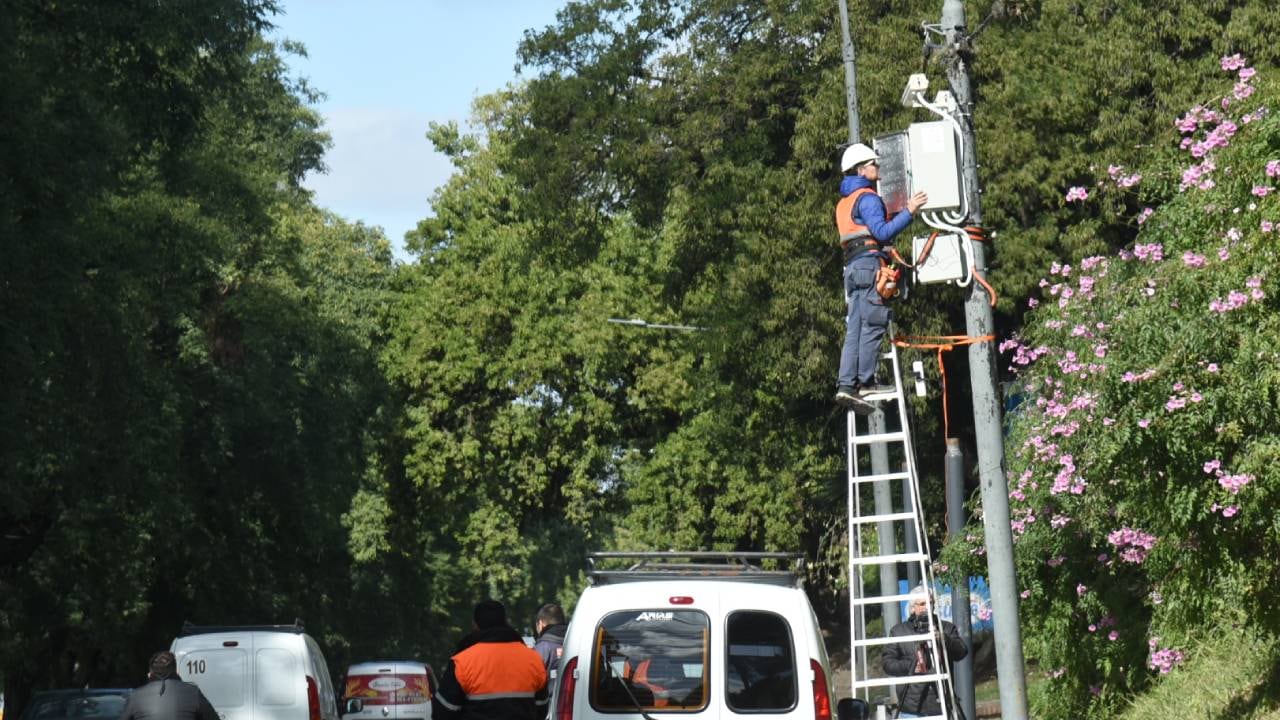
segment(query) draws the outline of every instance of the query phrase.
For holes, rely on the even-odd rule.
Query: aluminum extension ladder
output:
[[[942,711],[941,715],[927,717],[938,720],[952,720],[955,704],[945,644],[936,642],[937,623],[929,547],[925,536],[917,470],[897,349],[891,342],[883,356],[891,365],[895,388],[892,392],[866,396],[865,400],[878,407],[875,415],[863,415],[850,410],[847,415],[848,519],[849,534],[852,694],[867,698],[872,689],[919,683],[934,683]],[[867,596],[863,573],[867,567],[896,566],[901,563],[915,566],[927,592],[929,633],[890,637],[888,632],[898,621],[898,603],[909,598],[896,587],[880,589],[881,594]],[[873,677],[867,662],[867,649],[876,646],[886,646],[895,643],[924,643],[932,661],[931,670],[924,674],[907,676]],[[897,528],[902,527],[904,540],[914,533],[916,551],[897,553],[897,546],[875,549],[872,555],[864,545],[864,534],[869,525],[888,523],[890,537],[898,537]],[[888,483],[890,498],[895,484],[904,487],[892,502],[892,512],[877,514],[873,503],[863,503],[863,490],[874,490],[875,483]],[[891,604],[893,615],[884,618],[885,637],[866,637],[866,607]],[[883,443],[905,470],[873,472],[870,460],[871,447]],[[895,413],[897,429],[887,430]],[[877,418],[878,432],[873,432],[872,418]]]

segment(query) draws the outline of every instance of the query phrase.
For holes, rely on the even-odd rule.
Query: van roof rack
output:
[[[292,625],[213,625],[207,626],[197,625],[185,620],[178,636],[183,637],[191,635],[231,632],[257,631],[262,632],[276,632],[302,634],[305,630],[302,620],[298,617]]]
[[[588,568],[587,573],[590,584],[599,585],[654,580],[695,579],[708,579],[746,582],[800,587],[803,582],[803,554],[791,552],[644,551],[640,552],[593,552],[587,554]],[[629,561],[625,568],[604,569],[601,564],[618,565],[617,561]],[[772,561],[779,569],[764,569],[764,561]]]

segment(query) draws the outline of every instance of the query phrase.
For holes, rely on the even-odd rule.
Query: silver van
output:
[[[194,626],[187,623],[169,648],[176,658],[178,673],[184,680],[198,685],[223,720],[339,720],[335,692],[326,662],[316,641],[305,633],[300,622],[290,626]]]
[[[436,690],[436,679],[430,666],[422,662],[403,660],[384,660],[359,663],[349,666],[343,679],[342,712],[344,720],[431,720],[431,702]]]

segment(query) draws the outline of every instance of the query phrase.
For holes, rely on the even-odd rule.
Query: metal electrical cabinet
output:
[[[912,123],[906,131],[884,135],[873,139],[873,146],[879,156],[880,176],[878,191],[885,203],[887,211],[892,214],[904,209],[908,198],[916,191],[925,191],[930,199],[923,209],[941,211],[959,209],[962,203],[960,172],[954,127],[947,121]]]

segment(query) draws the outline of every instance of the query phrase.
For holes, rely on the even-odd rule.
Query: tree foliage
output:
[[[1276,424],[1280,406],[1280,378],[1277,374],[1276,225],[1280,218],[1280,129],[1274,80],[1255,94],[1251,68],[1239,69],[1229,57],[1223,64],[1244,80],[1180,117],[1181,150],[1162,151],[1179,143],[1170,131],[1137,174],[1112,168],[1089,203],[1123,210],[1132,201],[1151,204],[1134,244],[1115,255],[1095,255],[1051,267],[1040,304],[1019,337],[1006,343],[1026,398],[1013,417],[1010,494],[1027,653],[1052,677],[1037,712],[1052,717],[1104,717],[1126,706],[1131,693],[1179,667],[1202,642],[1230,627],[1246,627],[1275,638],[1280,620],[1268,598],[1278,569],[1274,560],[1280,537],[1272,508],[1278,490]],[[949,549],[953,564],[970,566],[982,539],[976,529],[967,541]]]
[[[0,14],[0,57],[9,73],[0,88],[0,215],[4,440],[0,440],[0,661],[12,702],[30,685],[121,681],[183,621],[308,621],[335,660],[395,653],[439,660],[468,621],[467,608],[483,594],[507,600],[517,626],[548,598],[572,605],[589,548],[802,549],[810,554],[823,611],[833,616],[843,579],[845,417],[830,402],[844,315],[831,211],[846,124],[837,10],[827,0],[585,0],[567,3],[550,27],[528,31],[517,52],[527,80],[476,102],[477,135],[435,125],[427,136],[457,167],[409,242],[419,262],[397,267],[380,232],[315,208],[299,180],[320,164],[324,143],[310,88],[288,77],[277,49],[263,40],[273,2],[221,0],[193,4],[6,1]],[[1108,276],[1095,278],[1094,335],[1109,335],[1107,365],[1155,368],[1143,385],[1099,376],[1088,407],[1118,422],[1073,429],[1074,465],[1113,476],[1021,505],[1020,569],[1030,591],[1032,655],[1061,674],[1051,692],[1062,709],[1109,709],[1150,680],[1143,627],[1173,648],[1190,639],[1191,618],[1226,606],[1192,589],[1223,582],[1221,597],[1255,604],[1273,569],[1243,543],[1275,534],[1254,503],[1223,519],[1224,490],[1192,471],[1215,458],[1228,475],[1252,475],[1243,497],[1266,495],[1275,399],[1267,363],[1275,314],[1261,225],[1273,194],[1244,204],[1245,177],[1274,147],[1274,118],[1255,121],[1217,156],[1216,188],[1179,194],[1183,157],[1151,160],[1168,143],[1172,115],[1219,91],[1218,58],[1244,51],[1260,70],[1275,67],[1278,17],[1267,0],[1220,0],[1155,8],[1127,0],[983,0],[969,4],[978,138],[985,224],[997,232],[992,277],[1003,331],[1019,330],[1042,267],[1065,258],[1107,256]],[[942,90],[944,54],[925,51],[920,22],[936,18],[940,3],[851,1],[864,137],[896,131],[918,117],[897,102],[906,75],[924,68]],[[924,287],[896,312],[912,334],[951,333],[963,326],[960,290]],[[927,513],[940,520],[941,455],[937,394],[914,406]],[[1122,525],[1158,537],[1145,563],[1069,565]],[[1202,399],[1137,431],[1120,421],[1167,398],[1157,383],[1177,373]],[[965,358],[948,358],[952,428],[969,435]],[[1231,311],[1252,328],[1224,330],[1201,310],[1235,291],[1266,295]],[[1078,619],[1104,610],[1135,625],[1114,641],[1079,634]],[[1138,243],[1165,247],[1163,265],[1116,261],[1112,253]],[[1043,310],[1023,336],[1084,353],[1084,335],[1062,337],[1041,327]],[[1219,266],[1199,245],[1232,227],[1242,235]],[[1074,503],[1067,533],[1047,533],[1042,504]],[[1174,251],[1206,254],[1210,267],[1178,274]],[[1017,450],[1042,411],[1025,406],[1014,422]],[[1080,596],[1065,571],[1045,569],[1045,556],[1089,575]],[[1131,172],[1107,166],[1141,167],[1138,189],[1110,187]],[[609,321],[634,319],[695,328],[677,332]],[[1125,591],[1152,586],[1165,600],[1157,607]],[[1017,471],[1048,472],[1035,457],[1015,459]],[[1089,186],[1089,203],[1067,202],[1071,186]],[[1153,491],[1168,502],[1143,505],[1129,491]],[[953,564],[981,563],[960,544]],[[1161,206],[1139,227],[1143,205]]]
[[[0,125],[0,237],[4,237],[2,360],[5,371],[0,498],[0,664],[12,710],[19,710],[30,688],[133,683],[142,658],[168,644],[184,620],[208,623],[308,621],[323,638],[344,614],[347,560],[340,521],[361,476],[387,393],[374,350],[392,262],[382,235],[319,213],[299,185],[304,173],[318,166],[325,142],[306,87],[289,79],[276,49],[262,39],[270,2],[185,3],[8,2],[0,14],[0,50],[6,66]]]

